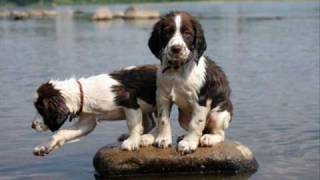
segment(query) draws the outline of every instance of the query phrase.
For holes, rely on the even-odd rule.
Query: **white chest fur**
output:
[[[172,101],[180,108],[184,111],[192,111],[192,106],[198,99],[198,94],[205,81],[206,71],[206,59],[203,57],[201,57],[198,63],[190,62],[186,65],[179,71],[169,71],[163,74],[159,70],[158,74],[157,85],[158,91],[161,91],[160,95],[165,95]]]

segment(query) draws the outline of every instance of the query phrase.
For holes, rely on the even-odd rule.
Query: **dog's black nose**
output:
[[[171,47],[171,52],[177,54],[181,52],[182,50],[182,46],[180,45],[175,45]]]

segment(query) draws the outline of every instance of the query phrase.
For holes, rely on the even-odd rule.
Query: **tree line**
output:
[[[23,6],[35,4],[42,5],[63,4],[95,4],[114,3],[119,3],[144,2],[163,2],[178,1],[176,0],[0,0],[0,5],[3,4],[11,4],[19,6]],[[182,0],[185,1],[192,1],[190,0]]]

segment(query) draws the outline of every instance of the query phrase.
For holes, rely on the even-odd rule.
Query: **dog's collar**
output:
[[[79,116],[83,109],[84,97],[83,88],[79,80],[76,81],[79,86],[80,94],[80,105],[79,109],[76,113],[76,116]]]

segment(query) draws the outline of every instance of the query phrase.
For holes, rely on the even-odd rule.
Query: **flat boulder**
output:
[[[134,6],[129,6],[124,13],[124,18],[127,19],[150,19],[159,18],[160,16],[160,12],[156,10],[143,10],[139,9]]]
[[[108,177],[129,176],[146,175],[173,174],[233,174],[250,174],[255,172],[258,168],[258,164],[251,150],[247,147],[235,141],[226,141],[211,147],[199,147],[194,153],[186,155],[182,155],[177,152],[176,148],[159,149],[154,147],[145,147],[133,152],[126,151],[113,147],[102,147],[96,154],[93,161],[95,169],[100,177]]]
[[[55,10],[43,10],[43,15],[44,17],[53,18],[58,16],[60,14]]]
[[[45,15],[43,15],[43,11],[41,10],[37,10],[33,9],[35,10],[30,10],[29,12],[29,16],[32,18],[41,18]]]
[[[111,10],[107,8],[100,8],[96,10],[91,19],[95,21],[106,20],[111,20],[113,18],[113,14]]]
[[[116,19],[120,18],[124,18],[124,12],[120,11],[117,11],[113,12],[113,18]]]

